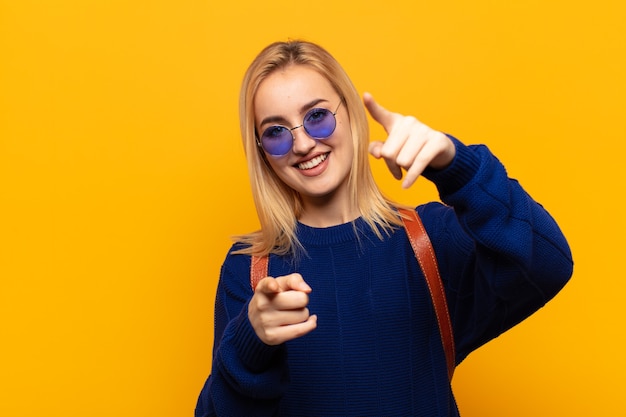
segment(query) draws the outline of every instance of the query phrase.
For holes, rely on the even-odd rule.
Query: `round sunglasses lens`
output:
[[[334,132],[336,125],[336,121],[334,116],[328,109],[314,109],[306,113],[303,124],[306,131],[311,137],[318,139],[324,139],[329,137]]]
[[[292,147],[293,138],[291,133],[287,128],[280,126],[273,126],[267,129],[266,129],[261,138],[261,142],[263,147],[266,152],[273,156],[282,156],[288,153]]]

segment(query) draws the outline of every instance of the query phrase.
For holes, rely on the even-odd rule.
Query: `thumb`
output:
[[[387,109],[381,105],[375,100],[371,94],[366,92],[363,96],[363,101],[368,111],[375,121],[382,125],[386,132],[389,133],[393,125],[395,118],[395,114]]]

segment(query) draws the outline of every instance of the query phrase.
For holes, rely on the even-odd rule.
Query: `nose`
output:
[[[305,155],[309,152],[314,148],[316,144],[316,140],[310,137],[306,132],[302,126],[297,126],[291,130],[293,137],[293,153],[300,155]]]

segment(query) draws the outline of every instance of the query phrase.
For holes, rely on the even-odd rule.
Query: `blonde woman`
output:
[[[369,169],[369,155],[385,161],[392,174],[408,189],[420,175],[434,182],[444,203],[432,202],[414,207],[430,238],[438,264],[453,335],[453,367],[475,349],[526,318],[553,297],[571,277],[573,263],[567,242],[551,216],[518,185],[485,146],[466,146],[453,137],[431,129],[414,118],[388,111],[367,94],[361,98],[338,62],[319,46],[302,40],[270,44],[254,59],[244,78],[240,98],[241,131],[261,230],[238,238],[223,263],[215,304],[215,321],[212,371],[199,397],[195,416],[458,416],[458,410],[451,390],[449,369],[438,320],[429,289],[403,226],[398,205],[381,195]],[[252,256],[269,257],[269,270],[253,291],[250,280]],[[384,142],[370,142],[365,108],[389,135]]]

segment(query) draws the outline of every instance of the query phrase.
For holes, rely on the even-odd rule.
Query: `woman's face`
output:
[[[313,69],[300,65],[293,65],[272,72],[259,86],[254,101],[255,127],[260,136],[270,126],[281,125],[290,129],[302,125],[305,114],[313,108],[324,108],[336,113],[336,128],[327,139],[317,140],[309,136],[302,126],[292,131],[294,139],[292,148],[285,156],[277,157],[265,153],[269,164],[281,180],[301,195],[304,203],[339,198],[347,198],[347,181],[354,155],[348,113],[338,94],[326,79]]]

